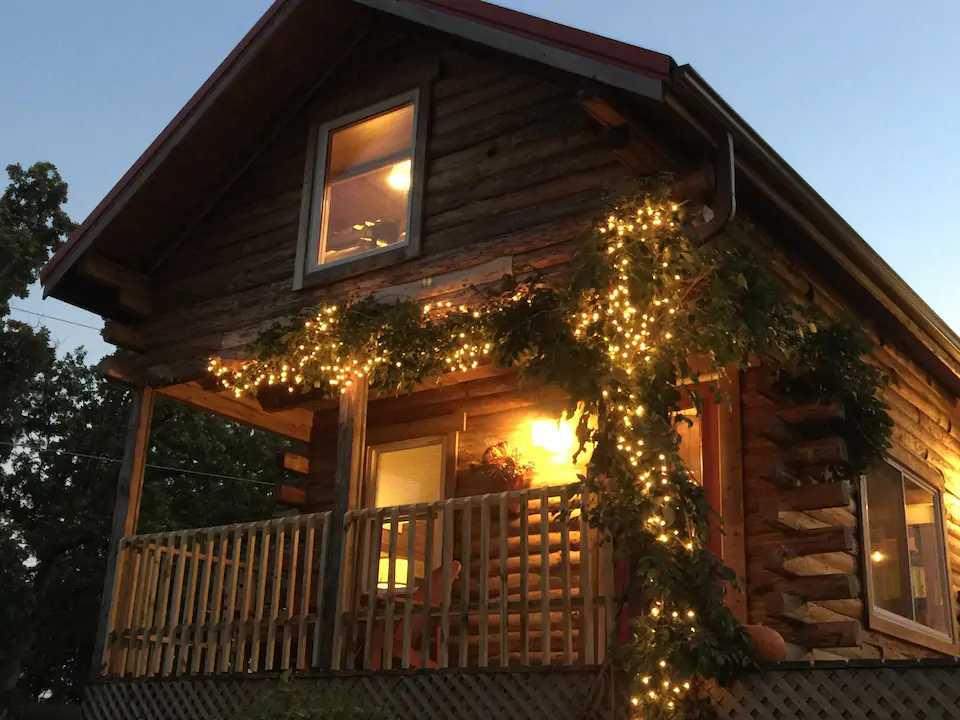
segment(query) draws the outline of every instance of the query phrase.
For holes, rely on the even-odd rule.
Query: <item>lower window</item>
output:
[[[443,499],[447,453],[447,440],[443,437],[432,437],[376,446],[369,449],[368,480],[371,492],[370,506],[378,508],[432,503]],[[433,525],[433,557],[427,557],[428,511],[422,508],[414,511],[406,509],[398,517],[397,546],[393,567],[393,588],[401,591],[416,585],[436,563],[440,537],[441,522]],[[390,548],[391,526],[389,521],[381,525],[377,577],[377,590],[387,590],[390,586]],[[408,550],[412,532],[414,544],[412,555]]]
[[[884,463],[865,479],[863,489],[865,556],[867,564],[868,597],[873,615],[912,628],[918,629],[948,639],[952,639],[952,623],[940,495],[937,490],[891,463]]]

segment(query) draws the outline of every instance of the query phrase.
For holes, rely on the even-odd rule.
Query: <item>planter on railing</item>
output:
[[[334,664],[337,669],[518,666],[555,664],[590,665],[602,662],[613,620],[612,548],[600,542],[579,511],[580,485],[568,485],[452,499],[433,503],[351,511],[345,519],[346,530],[344,583],[336,623]]]
[[[116,588],[103,660],[104,676],[156,676],[254,672],[308,667],[316,662],[320,647],[322,589],[330,512],[243,524],[128,537],[122,540],[118,557]]]

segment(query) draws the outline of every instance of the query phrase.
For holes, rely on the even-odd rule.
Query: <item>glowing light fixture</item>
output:
[[[409,159],[400,162],[394,165],[387,179],[388,184],[394,189],[400,191],[405,191],[409,190],[411,183],[411,177],[412,163]]]
[[[394,589],[406,589],[408,582],[409,563],[407,559],[397,557],[394,562]],[[379,559],[377,588],[380,590],[390,590],[389,582],[390,562],[388,557],[382,557]]]
[[[871,559],[874,564],[880,564],[885,558],[885,554],[878,550],[871,553]]]
[[[559,454],[570,452],[575,447],[576,435],[573,420],[566,417],[566,412],[558,421],[538,420],[532,422],[532,446],[543,448],[549,452]]]

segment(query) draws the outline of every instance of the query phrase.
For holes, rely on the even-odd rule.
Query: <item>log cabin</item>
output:
[[[90,719],[229,717],[282,671],[295,671],[325,692],[367,692],[394,717],[583,717],[615,632],[613,554],[582,517],[567,521],[578,489],[569,422],[556,423],[565,399],[551,388],[521,385],[515,372],[483,366],[402,395],[379,395],[357,385],[334,401],[313,395],[238,397],[208,382],[207,362],[244,360],[263,331],[322,302],[404,298],[419,302],[456,301],[507,275],[537,270],[549,283],[566,283],[582,232],[602,211],[607,192],[627,178],[671,171],[717,224],[748,217],[774,252],[771,270],[796,295],[857,316],[877,342],[872,360],[893,378],[883,395],[895,424],[887,463],[862,480],[796,486],[783,478],[844,460],[843,407],[790,405],[767,393],[768,367],[736,370],[723,379],[732,402],[706,407],[684,431],[683,454],[725,522],[713,549],[746,583],[727,600],[738,621],[775,628],[787,641],[788,659],[714,697],[721,716],[760,717],[771,702],[790,718],[783,697],[787,685],[813,706],[834,704],[858,718],[882,700],[912,716],[943,717],[960,699],[953,667],[959,653],[956,598],[960,585],[960,340],[835,211],[692,69],[664,55],[473,0],[278,0],[42,270],[44,293],[100,315],[105,339],[128,353],[103,367],[110,377],[132,386],[134,399],[117,500],[94,674],[84,702]],[[284,463],[302,479],[278,491],[287,511],[255,523],[138,536],[137,521],[152,407],[157,394],[286,437],[294,444]]]

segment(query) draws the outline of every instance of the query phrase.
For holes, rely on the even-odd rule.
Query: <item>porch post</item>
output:
[[[98,677],[102,669],[106,635],[110,627],[116,584],[120,540],[136,533],[140,509],[143,482],[156,389],[149,387],[133,389],[130,405],[130,412],[124,454],[118,479],[112,527],[93,658],[91,664],[91,677]]]
[[[368,389],[366,378],[354,379],[340,399],[335,474],[330,533],[328,537],[327,564],[324,570],[323,605],[327,610],[319,620],[324,626],[320,658],[320,667],[331,668],[336,641],[334,636],[342,582],[345,535],[344,518],[346,513],[361,506],[361,493],[365,454]]]

